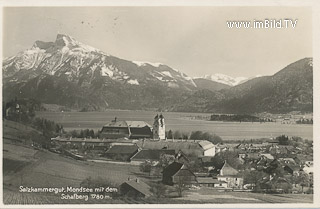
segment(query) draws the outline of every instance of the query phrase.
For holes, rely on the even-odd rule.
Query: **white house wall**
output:
[[[204,156],[215,156],[215,147],[212,147],[212,148],[205,150],[204,151]]]

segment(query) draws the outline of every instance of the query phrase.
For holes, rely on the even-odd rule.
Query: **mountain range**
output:
[[[221,112],[258,112],[267,111],[271,112],[306,111],[312,111],[312,73],[312,58],[305,58],[289,65],[285,68],[272,76],[264,76],[251,79],[242,77],[234,78],[220,74],[198,78],[192,78],[178,70],[161,63],[130,61],[116,57],[84,44],[67,35],[59,34],[54,42],[36,41],[31,48],[21,52],[14,56],[3,60],[3,100],[9,100],[16,97],[35,99],[48,104],[56,104],[80,110],[89,111],[93,110],[100,111],[108,108],[127,109],[156,109],[164,111]]]

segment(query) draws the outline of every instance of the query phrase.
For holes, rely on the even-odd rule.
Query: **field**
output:
[[[191,191],[187,191],[185,196],[180,198],[181,199],[196,201],[203,203],[226,203],[230,204],[237,203],[266,203],[264,204],[271,203],[312,203],[313,199],[313,195],[299,194],[266,194],[246,192],[231,192],[233,191],[223,192],[215,189],[207,188],[202,188],[199,190]]]
[[[139,167],[131,165],[121,165],[101,163],[77,161],[45,150],[34,150],[34,149],[11,144],[4,144],[4,169],[4,204],[12,204],[22,202],[34,202],[38,204],[51,202],[52,203],[64,203],[56,195],[47,195],[35,193],[19,193],[19,186],[32,187],[63,187],[70,186],[79,187],[82,181],[89,177],[106,179],[116,184],[120,184],[127,180],[129,176],[132,178],[138,178],[134,174],[139,172]],[[38,198],[44,195],[46,198]],[[44,201],[37,202],[37,200],[41,200],[43,199]]]
[[[225,140],[232,139],[245,139],[266,138],[275,137],[284,134],[290,136],[299,136],[305,139],[313,139],[313,125],[283,124],[279,122],[273,123],[258,123],[218,122],[192,119],[200,116],[207,117],[211,114],[199,113],[189,113],[165,112],[164,114],[166,125],[166,130],[180,131],[189,133],[192,131],[202,131],[214,133],[220,136]],[[64,126],[65,130],[82,129],[87,129],[101,130],[102,126],[117,117],[118,120],[142,120],[152,125],[154,116],[158,113],[150,111],[108,110],[104,112],[37,112],[37,117],[41,117],[49,119],[61,124]]]

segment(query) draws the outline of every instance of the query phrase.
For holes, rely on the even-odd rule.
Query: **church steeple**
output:
[[[161,114],[157,114],[154,119],[153,130],[153,138],[156,139],[165,139],[165,127],[164,116]]]

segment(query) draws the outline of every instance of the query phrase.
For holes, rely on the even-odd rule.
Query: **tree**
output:
[[[167,133],[167,137],[168,139],[172,139],[173,138],[173,134],[172,130],[169,130]]]
[[[196,132],[192,132],[190,136],[190,139],[201,140],[207,140],[213,143],[214,144],[222,143],[223,141],[221,137],[217,135],[207,132],[195,131]]]
[[[187,163],[186,164],[187,167],[193,172],[199,172],[203,171],[203,167],[201,165],[201,160],[199,158],[195,158],[197,159],[192,160]]]
[[[236,152],[230,151],[227,151],[219,153],[221,155],[219,155],[221,159],[225,161],[232,167],[236,169],[242,169],[244,166],[240,161],[238,157],[238,153]]]
[[[279,136],[275,139],[279,141],[279,145],[289,145],[289,140],[288,136],[283,135]]]
[[[300,185],[302,188],[302,194],[303,192],[303,188],[309,186],[309,178],[308,174],[304,172],[300,172],[299,176],[299,180],[298,180]]]
[[[190,139],[193,139],[198,140],[202,139],[202,132],[200,131],[194,131],[196,132],[191,132]]]
[[[182,139],[187,139],[185,140],[189,139],[189,133],[183,132],[182,135]]]
[[[214,144],[222,143],[223,141],[221,137],[215,134],[212,136],[211,137],[209,140],[210,141]]]
[[[180,131],[175,131],[173,135],[174,139],[182,139],[182,135]]]
[[[254,186],[254,191],[258,191],[262,188],[261,187],[260,183],[264,181],[262,180],[267,177],[268,177],[268,175],[262,171],[256,171],[258,170],[250,171],[252,170],[247,170],[243,172],[244,182],[244,184],[253,184]]]
[[[95,136],[94,130],[92,128],[89,133],[89,136],[92,138],[96,137]]]
[[[158,183],[153,183],[152,182],[150,191],[158,198],[164,197],[166,193],[166,189],[165,185],[160,182],[156,182]]]
[[[161,154],[160,157],[159,164],[158,162],[157,167],[159,167],[164,168],[170,164],[175,161],[175,157],[172,155],[165,154]]]
[[[184,191],[188,189],[189,182],[186,176],[177,176],[178,181],[177,182],[175,185],[175,187],[179,197],[182,197]]]
[[[146,161],[140,164],[139,168],[141,172],[149,173],[149,177],[150,176],[152,165],[151,161],[146,160]]]

